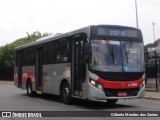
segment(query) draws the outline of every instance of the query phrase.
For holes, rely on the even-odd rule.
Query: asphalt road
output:
[[[122,100],[119,100],[116,104],[112,106],[105,103],[99,102],[95,102],[79,100],[75,100],[72,105],[66,105],[60,102],[58,97],[50,95],[39,95],[35,97],[28,97],[25,90],[22,90],[17,88],[13,85],[0,84],[0,111],[160,111],[160,101],[143,99]],[[95,120],[99,119],[106,120],[114,120],[137,119],[141,119],[150,120],[151,118],[152,117],[137,118],[133,117],[126,118],[128,117],[123,118],[115,117],[94,117],[90,117],[86,120]],[[54,117],[55,120],[56,119],[62,120],[61,119],[75,120],[75,117],[66,118],[62,117]],[[0,118],[0,120],[2,119],[7,120],[16,120],[23,119],[21,118]],[[53,118],[33,118],[33,120],[49,119],[53,119]],[[76,120],[85,119],[83,120],[87,119],[83,117],[76,117]],[[159,120],[160,118],[160,117],[158,118],[153,118],[151,119]],[[29,118],[22,118],[24,119],[28,119]]]

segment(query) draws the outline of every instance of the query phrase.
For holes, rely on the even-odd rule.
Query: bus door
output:
[[[72,46],[73,44],[72,57],[72,94],[76,96],[80,96],[81,98],[82,94],[82,84],[85,80],[86,69],[84,59],[84,43],[85,41],[83,36],[79,36],[81,37],[76,37],[73,39],[73,43]]]
[[[36,60],[35,71],[35,75],[36,79],[35,80],[35,84],[36,90],[41,91],[43,90],[42,83],[42,79],[43,75],[42,77],[42,71],[43,57],[43,49],[44,48],[40,47],[36,49]]]
[[[21,88],[22,86],[22,60],[23,56],[22,58],[22,53],[18,53],[18,87]]]

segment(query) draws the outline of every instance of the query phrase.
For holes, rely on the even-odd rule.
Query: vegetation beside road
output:
[[[15,48],[19,46],[33,42],[42,37],[44,37],[52,34],[50,33],[41,33],[38,31],[34,32],[32,34],[26,33],[27,35],[27,37],[21,38],[17,40],[16,40],[12,43],[8,44],[4,46],[1,46],[0,49],[0,68],[2,68],[9,67],[14,65],[15,52]]]

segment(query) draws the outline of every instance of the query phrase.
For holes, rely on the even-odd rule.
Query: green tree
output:
[[[150,48],[155,46],[154,43],[150,43],[144,46],[144,51],[147,51],[149,47]]]
[[[4,45],[6,46],[1,46],[0,49],[0,66],[1,68],[8,67],[14,65],[15,53],[15,48],[19,46],[24,45],[29,43],[34,42],[38,39],[42,37],[45,37],[52,34],[50,33],[43,33],[43,34],[38,31],[36,31],[30,34],[28,33],[26,33],[27,35],[27,37],[19,39],[10,44]]]

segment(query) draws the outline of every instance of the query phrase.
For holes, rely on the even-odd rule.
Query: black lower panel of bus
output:
[[[119,89],[104,89],[105,95],[108,97],[119,97],[118,93],[122,92],[126,93],[127,96],[137,96],[138,92],[139,92],[139,88],[136,88],[132,89],[121,89],[123,90]]]
[[[145,72],[104,72],[100,71],[90,70],[92,72],[96,74],[101,78],[105,80],[116,81],[114,80],[119,81],[131,81],[129,80],[135,81],[140,79],[144,73]]]

